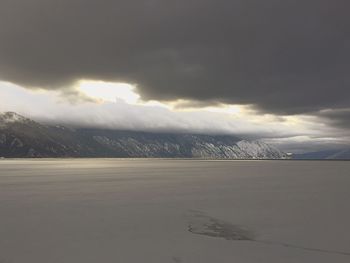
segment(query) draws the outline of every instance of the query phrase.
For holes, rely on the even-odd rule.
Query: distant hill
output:
[[[326,159],[330,160],[335,159],[346,160],[350,160],[350,149],[338,149],[334,150],[327,150],[321,151],[311,152],[300,154],[293,154],[293,159],[307,159],[311,160],[322,159]]]
[[[222,159],[278,159],[285,158],[285,154],[277,149],[265,143],[258,141],[250,141],[242,140],[234,136],[222,135],[184,134],[150,132],[127,131],[96,129],[72,129],[62,126],[52,126],[44,125],[24,117],[13,112],[0,113],[0,156],[5,157],[126,157],[195,158]]]

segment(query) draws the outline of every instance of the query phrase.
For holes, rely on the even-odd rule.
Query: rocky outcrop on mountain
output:
[[[232,159],[278,159],[285,158],[285,154],[277,149],[265,143],[258,141],[250,141],[242,140],[234,136],[224,135],[212,135],[150,132],[128,131],[96,129],[71,129],[61,126],[47,126],[34,121],[12,112],[0,114],[0,156],[5,157],[135,157],[184,158]]]

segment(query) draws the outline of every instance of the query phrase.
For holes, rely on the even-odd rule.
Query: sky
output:
[[[183,132],[235,134],[245,138],[265,140],[287,151],[298,152],[349,146],[350,142],[350,40],[350,2],[346,0],[208,0],[42,0],[1,0],[0,8],[0,110],[17,112],[40,121],[76,126],[123,129]]]

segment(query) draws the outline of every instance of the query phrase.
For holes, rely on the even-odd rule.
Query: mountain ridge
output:
[[[52,126],[42,124],[13,112],[0,113],[0,156],[5,157],[116,157],[171,158],[194,158],[217,159],[282,159],[287,158],[285,154],[274,147],[260,141],[247,141],[231,135],[208,135],[202,134],[151,132],[80,128],[78,129],[71,129],[60,125]]]

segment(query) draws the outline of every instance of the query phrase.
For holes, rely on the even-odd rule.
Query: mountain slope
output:
[[[99,146],[96,144],[91,146],[88,140],[84,140],[84,138],[80,138],[76,132],[67,128],[60,126],[46,126],[12,112],[8,112],[0,115],[0,156],[9,157],[68,157],[88,156],[92,155],[95,151],[94,147]]]
[[[8,112],[0,115],[0,156],[7,157],[156,157],[169,158],[173,157],[182,158],[237,159],[276,159],[285,158],[285,155],[277,149],[259,141],[245,141],[233,136],[219,135],[177,134],[128,131],[121,131],[97,129],[78,129],[74,130],[61,126],[46,126],[12,112]]]

